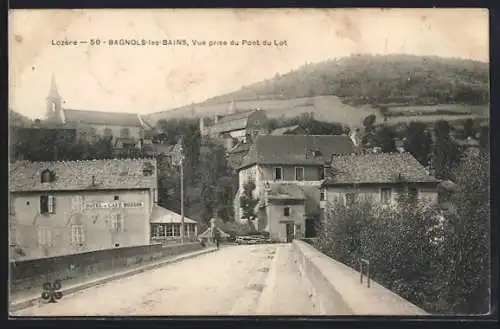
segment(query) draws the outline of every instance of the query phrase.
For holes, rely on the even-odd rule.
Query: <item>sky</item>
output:
[[[483,9],[198,9],[144,9],[100,10],[10,10],[9,15],[9,107],[22,114],[32,118],[44,117],[46,108],[45,101],[50,87],[51,77],[55,77],[65,108],[146,114],[175,108],[234,91],[245,85],[273,77],[277,73],[285,73],[302,65],[350,55],[354,53],[384,54],[399,53],[465,58],[489,62],[488,11]],[[122,38],[144,40],[185,39],[189,46],[110,46],[103,41]],[[53,46],[52,42],[64,40],[89,40],[100,39],[102,45]],[[241,40],[269,40],[272,46],[241,45]],[[240,42],[239,46],[208,46],[209,41],[232,41]],[[206,41],[206,46],[193,46],[193,40]]]

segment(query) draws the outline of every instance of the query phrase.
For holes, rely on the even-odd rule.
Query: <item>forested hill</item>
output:
[[[353,105],[372,104],[386,104],[397,103],[401,105],[422,105],[454,103],[473,104],[487,104],[489,97],[489,67],[488,63],[452,58],[428,57],[405,55],[351,55],[353,56],[307,65],[283,75],[277,75],[272,79],[260,82],[244,87],[238,91],[206,100],[205,104],[233,101],[273,99],[272,100],[331,95],[339,96],[345,103]]]

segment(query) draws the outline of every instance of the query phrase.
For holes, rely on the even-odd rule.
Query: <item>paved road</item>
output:
[[[220,250],[119,280],[98,286],[66,296],[56,304],[40,304],[11,314],[15,316],[93,316],[192,315],[308,315],[319,314],[310,285],[300,274],[290,252],[290,244],[272,244],[270,245],[238,246],[226,246]]]

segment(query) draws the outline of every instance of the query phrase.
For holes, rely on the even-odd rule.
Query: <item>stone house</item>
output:
[[[223,116],[217,115],[215,116],[213,125],[209,126],[205,126],[204,122],[204,118],[200,118],[200,132],[202,136],[209,136],[210,138],[223,140],[226,148],[228,150],[232,148],[238,143],[251,143],[258,135],[267,134],[267,116],[264,110],[253,109],[236,112]]]
[[[437,187],[440,181],[430,175],[424,167],[409,153],[373,153],[342,155],[334,155],[325,167],[325,179],[321,184],[322,192],[325,196],[325,210],[332,206],[336,200],[348,205],[356,200],[370,200],[377,203],[390,204],[397,200],[399,193],[407,193],[411,196],[430,203],[437,202]]]
[[[320,190],[321,182],[324,178],[324,164],[331,160],[332,155],[349,154],[354,153],[354,145],[348,136],[319,135],[262,135],[257,138],[250,148],[238,170],[239,180],[239,188],[234,199],[234,207],[236,220],[242,221],[241,215],[240,199],[244,192],[244,186],[249,182],[255,183],[254,197],[259,199],[258,211],[258,217],[254,224],[256,230],[269,232],[271,238],[280,241],[289,241],[294,236],[304,236],[306,225],[310,226],[321,216],[320,207],[321,195]]]
[[[124,159],[122,160],[101,160],[57,162],[33,162],[21,161],[11,164],[9,170],[9,216],[11,247],[21,251],[23,257],[32,258],[72,254],[118,247],[137,246],[150,244],[150,220],[154,205],[157,201],[157,177],[156,162],[151,159]]]

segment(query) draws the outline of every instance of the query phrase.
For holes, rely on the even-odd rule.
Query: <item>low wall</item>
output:
[[[428,313],[372,280],[368,289],[365,277],[363,285],[360,284],[360,273],[353,269],[329,257],[303,241],[294,240],[292,244],[293,254],[299,266],[300,270],[311,283],[319,300],[321,313],[325,315],[401,315],[428,315]]]
[[[43,283],[48,281],[52,281],[58,279],[62,281],[63,285],[65,280],[75,279],[91,275],[99,272],[103,272],[124,269],[135,264],[141,264],[184,253],[198,250],[203,248],[199,242],[194,243],[176,244],[169,245],[155,244],[140,246],[109,249],[91,252],[46,258],[15,261],[10,261],[10,277],[9,275],[11,293],[15,293],[20,291],[25,292],[31,290],[40,290]]]

